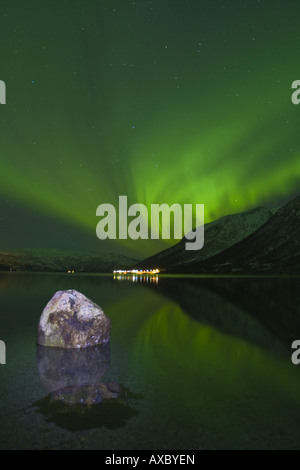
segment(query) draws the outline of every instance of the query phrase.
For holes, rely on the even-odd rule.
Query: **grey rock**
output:
[[[58,291],[48,303],[43,312],[40,319],[38,328],[37,343],[42,346],[67,349],[78,349],[98,346],[109,341],[111,325],[110,319],[106,316],[100,307],[85,296],[75,290],[69,290],[65,291]]]

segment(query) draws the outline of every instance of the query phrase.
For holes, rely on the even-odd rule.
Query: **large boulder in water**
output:
[[[75,349],[93,347],[109,341],[110,337],[111,322],[98,305],[94,303],[85,296],[75,290],[69,290],[65,291],[58,291],[48,303],[45,308],[41,316],[38,329],[37,343],[42,346],[69,349]]]

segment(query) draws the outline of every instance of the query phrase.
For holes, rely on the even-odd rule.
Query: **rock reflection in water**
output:
[[[120,388],[119,384],[113,382],[103,383],[102,378],[110,364],[110,346],[108,342],[96,348],[89,348],[81,350],[65,350],[38,346],[37,351],[37,361],[40,378],[43,383],[50,392],[52,400],[62,402],[68,405],[96,405],[105,400],[117,399],[120,395]]]
[[[51,394],[33,404],[38,413],[43,414],[46,421],[73,432],[96,428],[105,427],[109,429],[114,429],[125,425],[128,419],[140,413],[129,405],[129,401],[135,404],[137,399],[143,398],[141,395],[134,394],[128,389],[115,382],[104,382],[103,377],[110,365],[110,344],[108,343],[95,348],[90,348],[78,350],[68,350],[49,348],[41,346],[37,346],[37,362],[40,379]]]

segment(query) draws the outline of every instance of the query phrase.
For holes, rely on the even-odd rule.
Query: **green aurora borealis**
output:
[[[129,204],[138,203],[149,205],[156,203],[205,204],[206,222],[259,205],[276,206],[298,194],[300,173],[300,108],[291,103],[292,82],[300,78],[300,69],[297,58],[300,41],[299,17],[300,5],[298,1],[268,0],[135,0],[27,0],[2,0],[0,8],[0,28],[1,46],[0,79],[5,81],[7,89],[7,105],[0,107],[0,206],[1,248],[44,247],[112,250],[147,256],[166,246],[164,241],[99,241],[96,236],[96,207],[103,203],[118,204],[118,195],[127,195]]]

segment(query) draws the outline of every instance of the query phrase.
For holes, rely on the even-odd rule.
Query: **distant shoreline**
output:
[[[300,273],[284,273],[280,274],[276,273],[258,273],[254,274],[250,273],[249,274],[237,273],[213,273],[209,274],[203,273],[165,273],[163,274],[159,274],[158,277],[163,279],[172,278],[204,278],[202,279],[209,278],[300,278]],[[80,272],[70,273],[58,271],[43,271],[15,270],[11,271],[7,270],[0,270],[0,274],[41,274],[45,275],[49,274],[71,276],[91,276],[113,277],[113,272]]]

